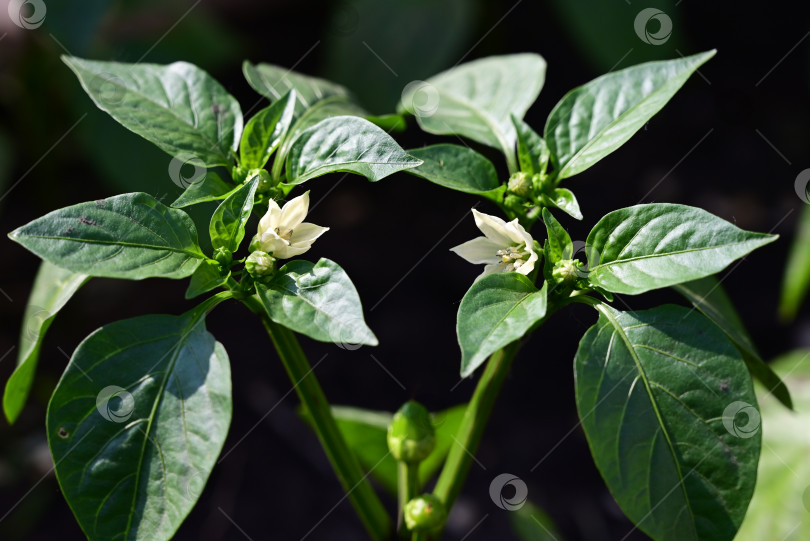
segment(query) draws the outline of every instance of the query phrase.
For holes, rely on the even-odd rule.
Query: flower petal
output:
[[[287,201],[281,211],[281,219],[279,224],[277,225],[282,233],[290,230],[294,230],[298,225],[302,223],[307,214],[309,205],[309,190],[302,195]]]
[[[452,251],[469,262],[474,264],[489,263],[496,263],[502,260],[497,254],[497,251],[505,247],[494,242],[486,237],[478,237],[450,249]]]
[[[285,246],[272,255],[277,258],[282,259],[288,259],[302,254],[308,251],[311,247],[311,243],[306,245],[296,246]]]
[[[507,231],[507,223],[502,219],[498,217],[479,212],[475,209],[471,209],[474,215],[475,222],[477,226],[487,238],[498,244],[502,249],[514,243]]]
[[[518,220],[516,217],[515,219],[505,224],[505,234],[508,236],[512,243],[521,244],[526,243],[527,249],[531,249],[533,242],[531,235],[520,225]]]
[[[307,246],[311,245],[314,240],[330,229],[328,228],[305,222],[297,226],[293,231],[293,233],[290,238],[290,245],[297,246],[307,243]]]
[[[281,257],[277,255],[282,250],[286,248],[289,244],[288,242],[277,235],[273,229],[271,229],[266,231],[260,238],[260,249],[268,254],[272,254],[276,257]]]
[[[483,273],[476,277],[475,281],[477,281],[485,276],[490,275],[488,274],[507,272],[507,265],[502,262],[500,262],[496,264],[489,264],[485,266]]]
[[[260,220],[258,229],[258,233],[261,237],[268,231],[274,230],[279,224],[281,218],[282,210],[274,199],[269,199],[268,205],[268,209],[264,216]]]
[[[529,259],[527,261],[523,262],[515,267],[515,271],[524,275],[528,275],[534,269],[535,265],[539,258],[537,253],[531,250]]]

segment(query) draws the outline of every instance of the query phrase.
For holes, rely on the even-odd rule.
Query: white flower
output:
[[[269,254],[278,259],[286,259],[300,255],[309,250],[313,242],[329,228],[303,222],[309,208],[309,190],[305,194],[288,201],[281,209],[274,200],[270,199],[268,211],[260,220],[257,234],[260,245],[260,250]]]
[[[486,264],[484,271],[476,280],[488,274],[499,272],[516,272],[527,275],[534,269],[535,264],[538,260],[538,255],[534,250],[534,241],[528,232],[519,224],[517,218],[507,223],[501,218],[482,213],[472,209],[477,227],[483,232],[485,236],[478,237],[453,248],[451,250],[468,261],[475,264]]]

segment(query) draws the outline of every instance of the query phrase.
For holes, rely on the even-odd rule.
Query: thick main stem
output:
[[[491,355],[469,403],[458,431],[434,490],[434,494],[440,498],[449,512],[465,481],[488,420],[501,387],[515,356],[521,345],[520,341],[515,341],[506,347]]]
[[[379,541],[390,539],[392,531],[392,524],[389,516],[364,474],[356,457],[349,448],[340,432],[332,414],[330,406],[295,335],[288,329],[271,321],[263,314],[261,307],[251,302],[255,299],[243,299],[250,309],[262,317],[262,321],[281,358],[287,372],[303,405],[306,409],[318,438],[331,464],[356,511],[372,539]]]

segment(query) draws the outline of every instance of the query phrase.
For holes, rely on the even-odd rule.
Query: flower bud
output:
[[[562,260],[555,263],[552,273],[552,277],[559,283],[572,283],[577,279],[583,276],[584,274],[582,270],[583,263],[577,260]]]
[[[417,463],[427,458],[434,449],[436,441],[434,428],[432,424],[429,412],[420,404],[414,401],[408,401],[395,414],[391,423],[388,428],[387,440],[389,449],[396,460],[409,463]]]
[[[255,234],[257,235],[254,235],[250,242],[249,246],[249,250],[252,254],[252,252],[261,251],[261,238],[259,234]]]
[[[408,501],[404,508],[404,517],[407,528],[412,531],[423,532],[429,532],[442,527],[446,519],[446,513],[444,505],[439,498],[432,494],[424,494]]]
[[[261,251],[253,251],[247,259],[245,263],[245,268],[248,273],[255,278],[268,275],[275,270],[275,259],[266,253]]]
[[[509,191],[522,198],[526,198],[530,195],[532,187],[531,176],[525,172],[517,172],[509,178],[507,187]]]
[[[275,185],[268,171],[264,169],[253,169],[249,171],[247,176],[248,180],[254,176],[259,176],[259,182],[257,188],[257,193],[266,193],[270,191]]]
[[[221,265],[225,268],[227,266],[233,261],[232,252],[222,247],[220,247],[215,250],[213,258]]]
[[[531,176],[531,184],[535,193],[539,194],[543,194],[551,192],[554,187],[551,180],[551,176],[543,173],[538,173]]]

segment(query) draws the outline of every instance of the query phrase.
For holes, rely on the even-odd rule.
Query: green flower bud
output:
[[[264,169],[253,169],[249,171],[247,176],[248,180],[254,176],[259,176],[259,182],[257,188],[257,193],[267,193],[277,184],[273,182],[269,172]]]
[[[245,263],[245,268],[248,273],[255,278],[265,276],[275,271],[275,258],[262,251],[255,251],[250,254]]]
[[[233,259],[231,251],[226,249],[222,247],[220,247],[215,250],[213,258],[222,266],[227,266],[231,263]]]
[[[434,428],[432,424],[429,412],[420,404],[414,401],[409,401],[402,406],[394,416],[392,421],[388,428],[387,439],[389,449],[396,460],[411,463],[417,463],[427,458],[434,449],[436,441]]]
[[[554,187],[552,183],[550,175],[539,173],[531,176],[531,182],[534,192],[538,194],[549,193]]]
[[[234,166],[232,169],[232,175],[233,179],[237,184],[241,184],[248,176],[248,171],[244,168],[240,166]]]
[[[510,192],[522,198],[526,198],[531,194],[532,186],[530,175],[525,172],[517,172],[509,178],[507,187]]]
[[[555,263],[552,273],[552,277],[559,283],[572,283],[579,278],[584,277],[583,263],[577,260],[562,260]]]
[[[429,532],[442,527],[446,519],[446,511],[444,505],[439,498],[432,494],[424,494],[408,501],[404,508],[404,517],[407,528],[411,531],[424,532]]]
[[[508,194],[504,199],[504,206],[517,214],[522,214],[524,207],[525,199],[513,194]]]

